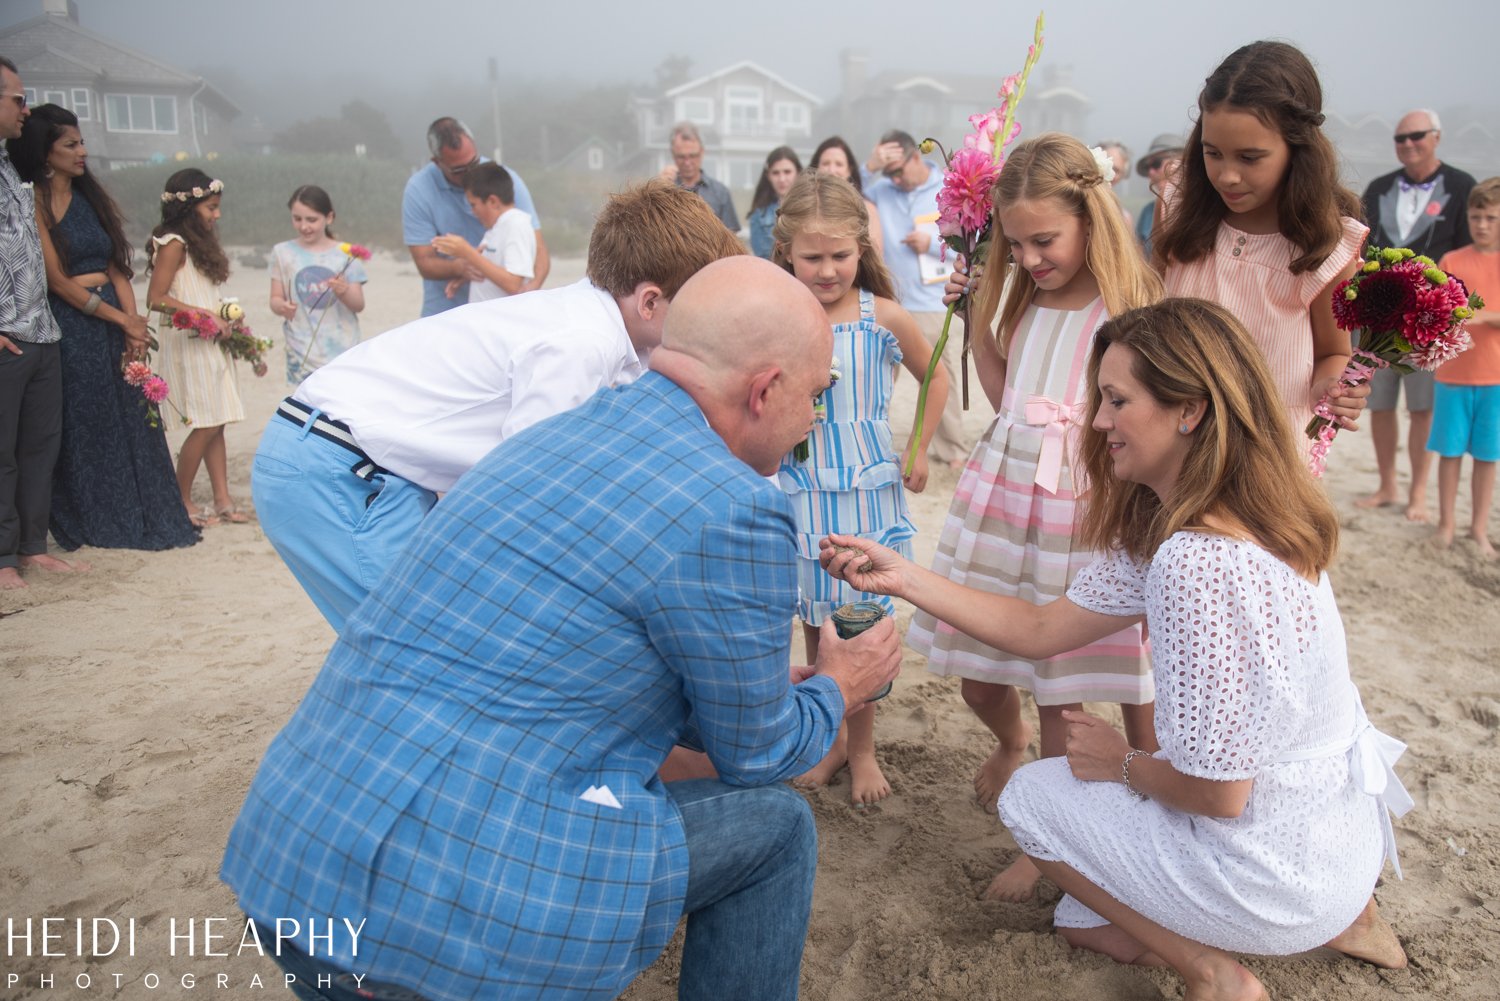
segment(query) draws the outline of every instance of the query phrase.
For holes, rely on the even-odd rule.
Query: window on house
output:
[[[776,125],[784,129],[806,131],[809,126],[808,108],[806,104],[791,102],[776,102],[774,109],[774,121]]]
[[[763,115],[763,100],[760,88],[741,86],[730,86],[725,88],[725,114],[728,132],[742,134],[758,135]]]
[[[88,121],[92,119],[91,98],[91,92],[85,88],[73,88],[71,92],[72,100],[72,109],[80,121]]]
[[[604,165],[604,158],[603,151],[597,147],[590,147],[587,152],[587,163],[588,169],[595,171],[603,170]]]
[[[42,92],[42,102],[55,105],[60,107],[67,108],[67,96],[65,91],[59,90],[47,90]]]
[[[23,89],[28,107],[37,105],[37,93],[34,88],[26,87]]]
[[[713,124],[713,103],[710,98],[702,97],[684,97],[678,99],[676,120],[683,120],[702,125]]]
[[[126,132],[178,133],[176,98],[172,96],[105,94],[105,104],[107,127],[110,131]]]

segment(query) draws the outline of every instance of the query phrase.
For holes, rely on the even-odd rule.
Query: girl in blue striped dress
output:
[[[903,364],[920,380],[925,375],[932,351],[912,317],[893,300],[894,290],[888,272],[872,247],[864,200],[846,180],[809,170],[800,176],[782,202],[774,230],[774,259],[805,284],[824,307],[833,329],[836,364],[842,376],[822,397],[823,418],[810,431],[804,459],[795,453],[783,460],[778,480],[789,498],[798,527],[800,611],[809,664],[816,661],[821,624],[839,604],[860,600],[877,601],[894,615],[891,598],[857,592],[822,571],[818,561],[818,541],[828,533],[858,535],[909,555],[914,532],[902,488],[920,492],[927,481],[926,449],[940,419],[948,390],[946,373],[938,367],[926,402],[925,429],[911,473],[903,478],[901,461],[893,445],[888,413],[897,366]],[[859,808],[884,798],[891,791],[874,755],[874,707],[850,718],[828,756],[797,783],[807,788],[825,784],[847,761],[851,775],[851,801]]]

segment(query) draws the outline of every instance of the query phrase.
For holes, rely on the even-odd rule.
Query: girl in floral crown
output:
[[[1037,603],[1056,601],[1097,554],[1077,538],[1086,484],[1074,460],[1088,394],[1087,365],[1095,330],[1110,317],[1157,301],[1161,282],[1142,258],[1111,190],[1112,164],[1105,153],[1059,133],[1048,133],[1017,145],[1006,159],[994,190],[993,264],[976,277],[972,344],[976,371],[997,416],[968,458],[938,544],[933,570],[963,585]],[[1062,715],[1088,701],[1120,702],[1133,746],[1153,749],[1153,686],[1140,626],[1135,624],[1079,649],[1043,659],[1028,659],[980,641],[919,610],[906,637],[911,648],[927,656],[930,672],[962,678],[961,695],[998,742],[973,779],[977,800],[990,810],[1020,763],[1033,735],[1022,714],[1021,688],[1031,690],[1038,708],[1041,757],[1063,755],[1068,731]],[[985,894],[993,899],[1022,900],[1031,895],[1040,872],[1024,855],[994,878]],[[998,333],[989,332],[998,305]]]
[[[177,481],[183,503],[196,525],[210,525],[225,520],[238,524],[249,520],[229,494],[224,427],[228,423],[245,419],[236,379],[235,362],[212,340],[189,336],[191,332],[163,322],[160,326],[161,365],[177,406],[192,429],[181,447],[177,467]],[[229,277],[229,263],[215,233],[224,183],[195,168],[185,168],[168,177],[161,200],[161,223],[154,228],[148,249],[150,276],[147,300],[154,311],[190,310],[207,314],[225,335],[230,324],[220,316],[220,287]],[[195,507],[191,489],[201,464],[207,466],[216,515]]]
[[[1348,428],[1364,408],[1369,386],[1341,387],[1338,382],[1352,352],[1349,334],[1337,328],[1332,311],[1332,291],[1354,272],[1366,234],[1358,198],[1339,182],[1337,153],[1322,131],[1322,85],[1306,55],[1287,43],[1262,41],[1241,47],[1225,59],[1206,80],[1198,100],[1200,116],[1188,139],[1177,176],[1167,181],[1158,210],[1160,228],[1153,232],[1153,254],[1169,295],[1201,297],[1221,304],[1243,323],[1269,364],[1294,428],[1306,427],[1321,396],[1329,394],[1332,413]]]
[[[808,287],[825,309],[834,333],[834,352],[841,378],[820,397],[825,416],[811,429],[804,454],[787,456],[779,472],[779,483],[790,499],[799,541],[799,609],[809,664],[817,660],[820,626],[838,605],[863,599],[876,600],[894,615],[891,599],[862,594],[825,574],[818,563],[818,540],[829,531],[859,535],[909,554],[914,530],[904,498],[902,472],[892,440],[888,410],[898,364],[922,379],[932,352],[914,319],[895,300],[891,277],[872,246],[864,199],[846,180],[810,169],[798,178],[782,200],[773,231],[773,259]],[[891,791],[874,755],[874,707],[850,717],[826,758],[796,783],[806,788],[825,784],[847,761],[851,777],[851,802],[860,808],[885,798]],[[939,367],[926,404],[925,434],[906,488],[920,493],[927,480],[926,448],[937,427],[947,395],[947,375]]]

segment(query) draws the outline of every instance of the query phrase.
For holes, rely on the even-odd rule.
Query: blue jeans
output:
[[[346,449],[274,414],[264,432],[253,463],[252,494],[260,526],[303,588],[336,631],[341,631],[347,618],[393,564],[436,500],[435,494],[390,473],[378,473],[368,481],[351,472],[358,458]]]
[[[670,783],[666,786],[683,819],[690,860],[688,885],[684,905],[687,927],[678,991],[679,1001],[794,1001],[798,997],[802,956],[810,914],[817,857],[817,834],[810,808],[801,795],[784,785],[740,789],[709,778]],[[301,1001],[421,1001],[421,995],[403,987],[377,983],[366,977],[358,993],[352,976],[336,966],[284,946],[276,962],[297,978],[290,988]]]
[[[801,795],[784,784],[740,789],[709,778],[670,783],[665,787],[676,802],[684,822],[690,862],[686,900],[687,932],[679,982],[679,1001],[794,1001],[798,996],[802,955],[810,915],[817,858],[817,831],[809,806]]]

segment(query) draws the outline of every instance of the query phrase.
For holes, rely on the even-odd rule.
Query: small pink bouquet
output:
[[[272,342],[268,339],[255,337],[249,325],[239,321],[232,324],[227,335],[220,343],[221,347],[231,358],[248,362],[257,378],[267,374],[268,368],[263,356],[265,352],[271,348]]]
[[[1469,292],[1460,278],[1442,271],[1431,259],[1406,248],[1383,248],[1367,247],[1365,264],[1334,292],[1333,311],[1338,328],[1358,333],[1358,342],[1339,381],[1340,386],[1355,386],[1367,381],[1377,369],[1390,368],[1403,373],[1435,369],[1472,346],[1465,324],[1484,304],[1480,296]],[[1317,404],[1305,434],[1312,440],[1308,468],[1319,478],[1326,467],[1327,453],[1339,429],[1326,394]]]
[[[1001,101],[999,106],[969,119],[974,129],[951,154],[937,141],[927,137],[921,144],[923,154],[938,149],[943,155],[945,170],[942,188],[935,197],[939,210],[938,229],[945,246],[962,255],[970,269],[984,261],[991,242],[992,209],[991,192],[1004,165],[1004,149],[1020,135],[1020,126],[1014,115],[1043,46],[1044,17],[1040,13],[1035,22],[1034,37],[1021,71],[1005,78],[997,95]],[[969,295],[965,295],[950,304],[918,395],[915,422],[904,472],[911,474],[922,437],[927,394],[948,339],[952,319],[956,310],[961,313],[964,329],[960,366],[963,408],[969,408],[968,358],[971,348],[969,325]]]
[[[122,376],[125,384],[139,388],[147,404],[146,415],[148,426],[155,428],[160,426],[160,403],[167,402],[176,410],[176,406],[169,401],[169,386],[162,377],[154,373],[149,366],[149,354],[146,360],[135,360],[123,363]],[[186,424],[190,423],[181,411],[177,411],[179,418]]]

